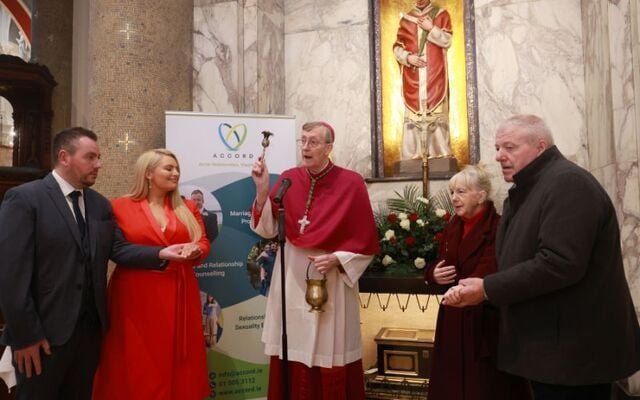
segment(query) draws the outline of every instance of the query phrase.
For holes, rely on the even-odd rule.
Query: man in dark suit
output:
[[[533,115],[516,115],[502,123],[496,133],[496,160],[500,163],[505,181],[514,183],[506,198],[496,241],[498,272],[483,279],[471,278],[462,280],[445,294],[444,304],[458,306],[477,304],[486,299],[500,308],[498,368],[530,380],[536,400],[609,400],[612,382],[629,376],[640,369],[640,329],[623,267],[619,228],[614,207],[606,192],[590,173],[564,158],[555,145],[550,131],[542,119]]]
[[[205,227],[207,237],[211,243],[217,238],[218,234],[218,225],[217,214],[209,211],[204,208],[204,196],[201,190],[195,189],[191,194],[191,198],[195,203],[202,216]]]
[[[107,266],[109,257],[119,263],[153,269],[161,268],[167,263],[162,259],[180,259],[181,245],[166,248],[137,246],[127,243],[114,221],[109,201],[89,187],[95,183],[101,163],[96,134],[84,128],[71,128],[57,134],[53,142],[54,170],[43,179],[21,185],[8,191],[0,207],[0,306],[6,321],[6,329],[2,339],[3,344],[11,346],[18,379],[17,400],[62,399],[90,399],[94,372],[99,358],[101,331],[107,328],[106,302]]]

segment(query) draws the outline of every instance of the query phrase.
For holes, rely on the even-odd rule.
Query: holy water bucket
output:
[[[312,265],[312,261],[310,261],[307,267],[306,274],[306,285],[305,300],[311,307],[310,312],[324,312],[322,306],[328,301],[328,292],[326,286],[326,275],[322,273],[322,279],[309,279],[309,269]]]

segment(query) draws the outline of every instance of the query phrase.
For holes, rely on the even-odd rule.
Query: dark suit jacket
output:
[[[485,277],[484,284],[489,300],[500,307],[500,332],[498,354],[498,367],[507,371],[540,382],[565,385],[583,385],[610,382],[630,375],[640,368],[640,330],[624,272],[620,244],[620,236],[615,210],[606,192],[591,174],[569,161],[553,146],[514,176],[515,186],[509,191],[496,241],[498,273]]]
[[[81,306],[85,269],[81,236],[73,214],[55,178],[50,174],[43,179],[27,183],[11,189],[6,194],[0,208],[0,298],[0,304],[6,323],[6,329],[2,339],[3,343],[19,349],[46,338],[51,345],[62,345],[69,339],[77,322]],[[110,257],[117,262],[137,263],[149,268],[158,267],[160,262],[157,256],[160,248],[137,246],[126,243],[113,218],[109,201],[94,190],[88,188],[84,190],[85,214],[90,240],[90,265],[96,304],[103,330],[107,327],[106,307],[107,263]]]
[[[205,233],[211,244],[217,237],[218,235],[218,225],[217,214],[213,212],[203,209],[202,216],[205,227]]]

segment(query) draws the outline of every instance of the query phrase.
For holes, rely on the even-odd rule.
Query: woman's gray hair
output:
[[[490,197],[492,188],[491,181],[491,177],[484,168],[478,165],[467,165],[459,172],[454,175],[449,181],[449,190],[452,192],[457,183],[468,188],[476,188],[483,191],[487,194],[487,200]]]

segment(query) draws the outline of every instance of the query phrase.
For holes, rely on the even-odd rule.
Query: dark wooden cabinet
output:
[[[51,123],[53,115],[51,102],[53,89],[57,84],[46,66],[28,63],[18,57],[2,54],[0,58],[0,96],[4,97],[11,105],[13,109],[14,129],[16,133],[13,150],[12,167],[0,167],[0,201],[8,189],[22,183],[42,177],[51,169]]]

